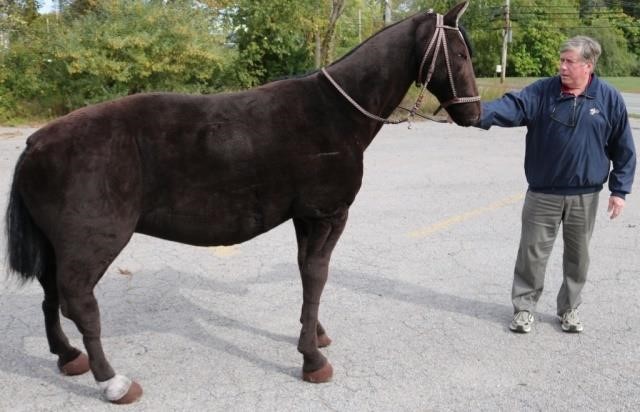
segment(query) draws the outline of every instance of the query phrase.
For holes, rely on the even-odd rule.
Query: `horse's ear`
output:
[[[458,27],[458,20],[466,10],[468,6],[469,1],[465,1],[460,3],[455,6],[444,16],[443,20],[445,25],[453,27]]]

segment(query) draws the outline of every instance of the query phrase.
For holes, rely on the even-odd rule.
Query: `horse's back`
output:
[[[240,243],[267,231],[298,214],[333,214],[337,202],[343,207],[353,201],[359,185],[351,185],[339,174],[361,176],[361,163],[343,142],[339,148],[322,128],[305,122],[280,94],[281,90],[271,91],[271,86],[248,92],[211,96],[200,102],[198,109],[205,112],[192,117],[189,105],[172,114],[172,122],[160,126],[157,132],[146,134],[141,138],[142,169],[145,183],[143,196],[145,208],[138,227],[141,232],[164,238],[202,245]],[[307,128],[313,129],[314,133],[306,132]]]
[[[19,178],[25,196],[36,210],[50,204],[49,210],[36,212],[51,220],[50,224],[71,223],[73,216],[83,216],[86,222],[95,217],[104,216],[96,224],[105,224],[107,219],[114,217],[133,223],[132,230],[172,240],[203,245],[239,243],[265,232],[295,215],[308,214],[329,214],[351,203],[359,187],[362,170],[360,154],[328,131],[332,126],[308,123],[303,109],[290,106],[290,99],[300,95],[300,89],[310,85],[309,80],[284,81],[246,92],[198,96],[167,93],[139,94],[80,109],[50,123],[30,136]],[[65,219],[54,219],[54,209],[61,211]]]

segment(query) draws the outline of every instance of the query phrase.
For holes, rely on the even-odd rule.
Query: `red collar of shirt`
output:
[[[574,95],[574,93],[571,93],[567,87],[563,84],[561,82],[561,94],[564,95]],[[594,75],[592,73],[589,78],[589,80],[586,87],[585,88],[585,93],[592,81]]]

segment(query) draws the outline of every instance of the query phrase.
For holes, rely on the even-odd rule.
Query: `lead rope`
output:
[[[324,67],[321,70],[324,75],[339,92],[358,110],[367,117],[386,124],[399,124],[407,122],[410,130],[415,115],[430,120],[443,123],[447,122],[446,120],[437,118],[433,116],[417,114],[417,110],[421,107],[424,94],[435,68],[435,64],[444,36],[444,25],[441,24],[442,16],[438,14],[436,30],[429,43],[422,60],[418,74],[418,80],[417,85],[420,86],[419,79],[423,71],[424,65],[435,43],[434,55],[431,62],[427,76],[423,84],[420,92],[411,110],[401,106],[397,107],[410,113],[407,118],[400,120],[391,120],[380,117],[369,112],[360,105],[344,91],[344,89],[332,78]],[[445,55],[448,55],[447,51],[445,49]]]
[[[388,124],[399,124],[407,121],[407,119],[403,120],[392,120],[383,118],[373,114],[369,112],[358,104],[355,100],[348,95],[341,87],[329,74],[324,67],[321,70],[324,75],[339,92],[358,110],[363,114],[368,117],[374,120],[382,122]]]

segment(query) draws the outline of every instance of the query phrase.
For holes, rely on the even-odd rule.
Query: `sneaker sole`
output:
[[[519,333],[523,334],[528,333],[531,331],[531,327],[526,328],[524,327],[519,326],[514,328],[515,327],[510,326],[509,328],[512,332]]]
[[[564,332],[571,333],[579,333],[583,331],[583,329],[582,327],[578,327],[572,326],[567,327],[563,325],[561,327]]]

